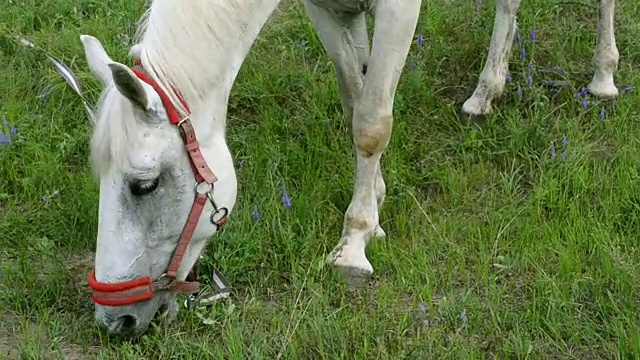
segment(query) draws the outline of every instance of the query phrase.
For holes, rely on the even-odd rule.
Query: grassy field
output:
[[[236,288],[230,300],[196,312],[182,309],[176,321],[133,342],[110,339],[92,323],[93,309],[85,276],[92,264],[97,224],[98,187],[87,164],[90,127],[82,104],[41,53],[21,47],[12,36],[24,35],[65,62],[76,72],[93,103],[99,94],[98,82],[88,71],[78,35],[84,33],[99,36],[114,59],[126,63],[136,22],[145,7],[144,1],[16,0],[0,4],[0,113],[8,122],[0,151],[0,218],[1,300],[0,358],[45,359],[245,359],[473,359],[640,359],[640,94],[628,86],[640,83],[640,3],[620,0],[616,10],[617,38],[621,61],[615,81],[622,93],[616,101],[582,100],[576,93],[591,80],[596,28],[596,1],[525,0],[520,12],[521,38],[510,61],[512,79],[493,114],[482,121],[469,122],[458,113],[462,102],[471,94],[486,56],[493,19],[493,1],[482,4],[459,0],[424,1],[419,27],[424,43],[414,42],[396,99],[394,133],[383,163],[389,193],[380,220],[389,237],[369,245],[368,255],[376,271],[369,285],[351,291],[322,261],[338,240],[354,177],[352,146],[342,114],[333,69],[299,1],[284,1],[260,36],[241,71],[230,100],[229,143],[236,161],[239,181],[239,201],[228,227],[210,242],[204,263],[205,273],[214,262]],[[555,93],[546,80],[562,80],[571,84]],[[291,208],[283,206],[283,190],[291,197]],[[536,27],[537,41],[530,40],[530,28]]]

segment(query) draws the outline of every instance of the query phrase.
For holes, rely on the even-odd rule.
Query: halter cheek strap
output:
[[[202,154],[192,125],[189,119],[190,111],[188,106],[182,97],[178,95],[179,99],[187,112],[187,117],[181,118],[178,111],[162,88],[154,81],[143,68],[138,58],[135,66],[131,68],[135,75],[154,89],[161,99],[171,123],[179,128],[192,169],[196,181],[194,202],[177,244],[166,272],[154,281],[148,276],[117,283],[103,283],[98,281],[95,276],[95,269],[91,270],[88,279],[88,283],[92,291],[92,299],[95,303],[108,306],[122,306],[152,299],[157,291],[164,290],[170,290],[183,293],[197,293],[200,289],[200,285],[197,280],[199,265],[198,259],[186,281],[176,280],[176,275],[198,223],[204,208],[208,200],[213,206],[214,210],[210,218],[211,222],[219,229],[228,221],[228,209],[223,207],[218,208],[213,198],[214,183],[218,180],[207,164]]]

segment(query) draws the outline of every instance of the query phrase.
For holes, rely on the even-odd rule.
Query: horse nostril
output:
[[[125,315],[117,319],[115,323],[118,324],[117,329],[118,327],[121,332],[126,333],[133,332],[137,327],[138,326],[137,321],[135,317],[131,315]]]

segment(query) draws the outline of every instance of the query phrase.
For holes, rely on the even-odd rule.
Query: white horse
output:
[[[492,100],[499,96],[503,91],[508,71],[508,63],[514,38],[516,26],[516,16],[521,0],[497,0],[494,27],[487,59],[484,68],[479,77],[479,81],[475,90],[471,97],[464,103],[462,108],[465,113],[472,115],[484,115],[490,113]],[[596,68],[592,80],[587,87],[591,94],[606,98],[616,97],[618,93],[613,77],[618,65],[619,55],[614,36],[614,14],[615,0],[600,0],[596,47],[594,58]]]
[[[81,35],[89,68],[102,82],[104,90],[97,108],[91,146],[92,163],[100,179],[99,219],[95,267],[88,278],[96,307],[95,318],[112,333],[135,337],[144,332],[158,311],[168,309],[176,313],[175,291],[196,292],[199,284],[186,278],[209,238],[232,210],[236,201],[237,181],[232,158],[225,139],[227,107],[230,90],[241,66],[257,35],[281,0],[155,0],[142,21],[140,41],[131,51],[139,60],[139,66],[132,68],[113,61],[95,37]],[[356,178],[353,197],[346,212],[341,241],[327,259],[332,264],[356,273],[370,274],[373,270],[365,254],[365,246],[372,235],[384,236],[378,220],[378,211],[384,199],[385,187],[380,167],[380,158],[389,141],[393,122],[392,113],[395,91],[410,48],[422,0],[307,0],[304,5],[337,71],[345,116],[351,122],[356,151]],[[372,13],[377,23],[370,48],[364,12]]]
[[[101,80],[104,90],[97,108],[91,145],[92,164],[100,180],[99,222],[95,266],[88,278],[96,305],[95,319],[113,333],[131,337],[144,333],[157,312],[168,309],[172,317],[177,311],[175,292],[193,293],[198,290],[198,282],[187,278],[207,241],[226,220],[236,202],[237,178],[225,137],[228,97],[238,72],[257,35],[281,0],[155,0],[143,19],[138,44],[130,51],[137,59],[137,66],[130,68],[111,59],[97,38],[81,35],[89,68]],[[386,192],[379,161],[388,144],[393,124],[392,110],[398,81],[406,60],[419,15],[421,0],[305,0],[306,9],[336,70],[345,118],[351,123],[356,155],[356,176],[353,196],[345,215],[341,239],[327,258],[327,262],[354,275],[370,275],[374,270],[364,253],[370,238],[385,236],[377,218]],[[475,93],[464,106],[468,113],[486,113],[493,98],[502,90],[511,43],[514,34],[516,10],[520,0],[498,0],[495,28],[488,60]],[[617,91],[612,80],[612,69],[617,60],[612,27],[613,0],[603,0],[597,56],[598,70],[590,87],[593,93],[606,95]],[[365,20],[367,11],[375,17],[375,32],[370,46]]]

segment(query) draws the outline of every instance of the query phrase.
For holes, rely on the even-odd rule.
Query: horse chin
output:
[[[159,301],[159,306],[149,324],[159,325],[162,323],[171,323],[176,319],[179,309],[176,297],[176,295],[172,293],[165,293]]]

